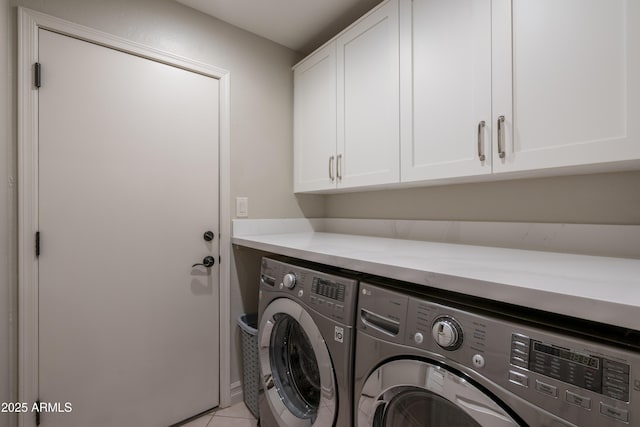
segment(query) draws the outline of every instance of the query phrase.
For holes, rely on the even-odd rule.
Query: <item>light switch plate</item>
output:
[[[241,218],[247,218],[248,216],[248,198],[246,197],[237,197],[236,200],[236,217]]]

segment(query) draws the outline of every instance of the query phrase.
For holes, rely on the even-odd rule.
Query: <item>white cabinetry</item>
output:
[[[389,1],[351,27],[337,38],[338,127],[338,168],[338,187],[343,188],[399,182],[399,66],[398,1]]]
[[[331,43],[319,50],[299,64],[294,71],[294,188],[295,192],[320,190],[335,187],[336,127],[336,68],[335,43]]]
[[[437,183],[633,169],[640,166],[640,0],[390,0],[381,4],[295,68],[295,191],[326,191],[401,183]]]
[[[390,0],[377,7],[333,40],[299,64],[294,69],[294,191],[299,192],[361,187],[399,182],[399,69],[398,0]]]
[[[442,179],[491,173],[491,0],[458,0],[454,1],[434,0],[402,0],[401,5],[401,81],[402,131],[401,152],[403,181]]]
[[[494,150],[493,163],[494,172],[521,171],[608,163],[640,158],[640,3],[636,0],[493,0],[493,120],[494,130],[499,117],[504,115],[504,158],[499,158],[499,150]],[[502,137],[494,131],[494,149]]]
[[[400,9],[401,35],[402,181],[429,181],[491,174],[516,173],[521,176],[545,175],[626,168],[640,156],[640,3],[632,0],[492,0],[402,0]]]

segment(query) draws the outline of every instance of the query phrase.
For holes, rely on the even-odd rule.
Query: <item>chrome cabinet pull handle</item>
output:
[[[498,131],[498,150],[499,158],[505,158],[506,154],[505,152],[504,135],[504,125],[505,117],[503,116],[499,116],[498,119],[497,123]]]
[[[478,150],[478,156],[480,161],[485,161],[486,155],[485,157],[484,148],[484,135],[485,121],[480,121],[478,125],[478,134],[477,138]]]
[[[337,177],[340,182],[342,179],[342,154],[339,154],[337,157],[337,169],[336,167],[337,173]]]
[[[334,177],[333,166],[334,156],[330,156],[329,161],[329,175],[330,179],[332,182],[336,179]]]

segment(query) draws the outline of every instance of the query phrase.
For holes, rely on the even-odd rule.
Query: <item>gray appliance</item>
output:
[[[298,261],[268,258],[262,260],[260,287],[258,340],[262,381],[264,393],[260,399],[260,419],[262,427],[291,427],[312,426],[316,427],[351,426],[353,422],[352,413],[352,368],[353,362],[355,307],[357,296],[357,279],[318,266]]]
[[[617,329],[559,316],[495,303],[485,308],[478,300],[468,301],[461,296],[439,291],[416,293],[414,288],[381,282],[376,284],[360,283],[357,322],[354,403],[355,425],[359,427],[441,427],[445,426],[472,427],[530,426],[535,427],[609,427],[640,426],[640,360],[638,332]]]

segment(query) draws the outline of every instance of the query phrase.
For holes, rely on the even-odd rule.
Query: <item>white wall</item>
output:
[[[492,182],[353,193],[326,196],[326,216],[334,218],[420,219],[474,221],[538,222],[589,224],[621,224],[640,225],[640,171],[627,172]]]
[[[237,196],[249,197],[250,216],[256,218],[324,216],[324,200],[322,196],[295,197],[292,192],[292,75],[290,67],[300,59],[300,55],[286,48],[169,0],[115,0],[103,1],[71,0],[0,0],[0,141],[0,317],[0,401],[10,401],[10,391],[15,388],[14,377],[15,365],[10,365],[15,345],[9,318],[15,308],[15,265],[16,259],[15,238],[17,210],[15,192],[8,187],[8,176],[16,176],[16,140],[17,6],[23,6],[192,59],[227,69],[231,76],[231,201]],[[255,307],[253,288],[258,282],[232,266],[232,311],[234,315],[246,307]],[[234,346],[232,350],[233,369],[231,377],[232,382],[240,380],[238,349]],[[0,427],[10,426],[8,417],[0,413]],[[235,318],[229,320],[235,328]]]

